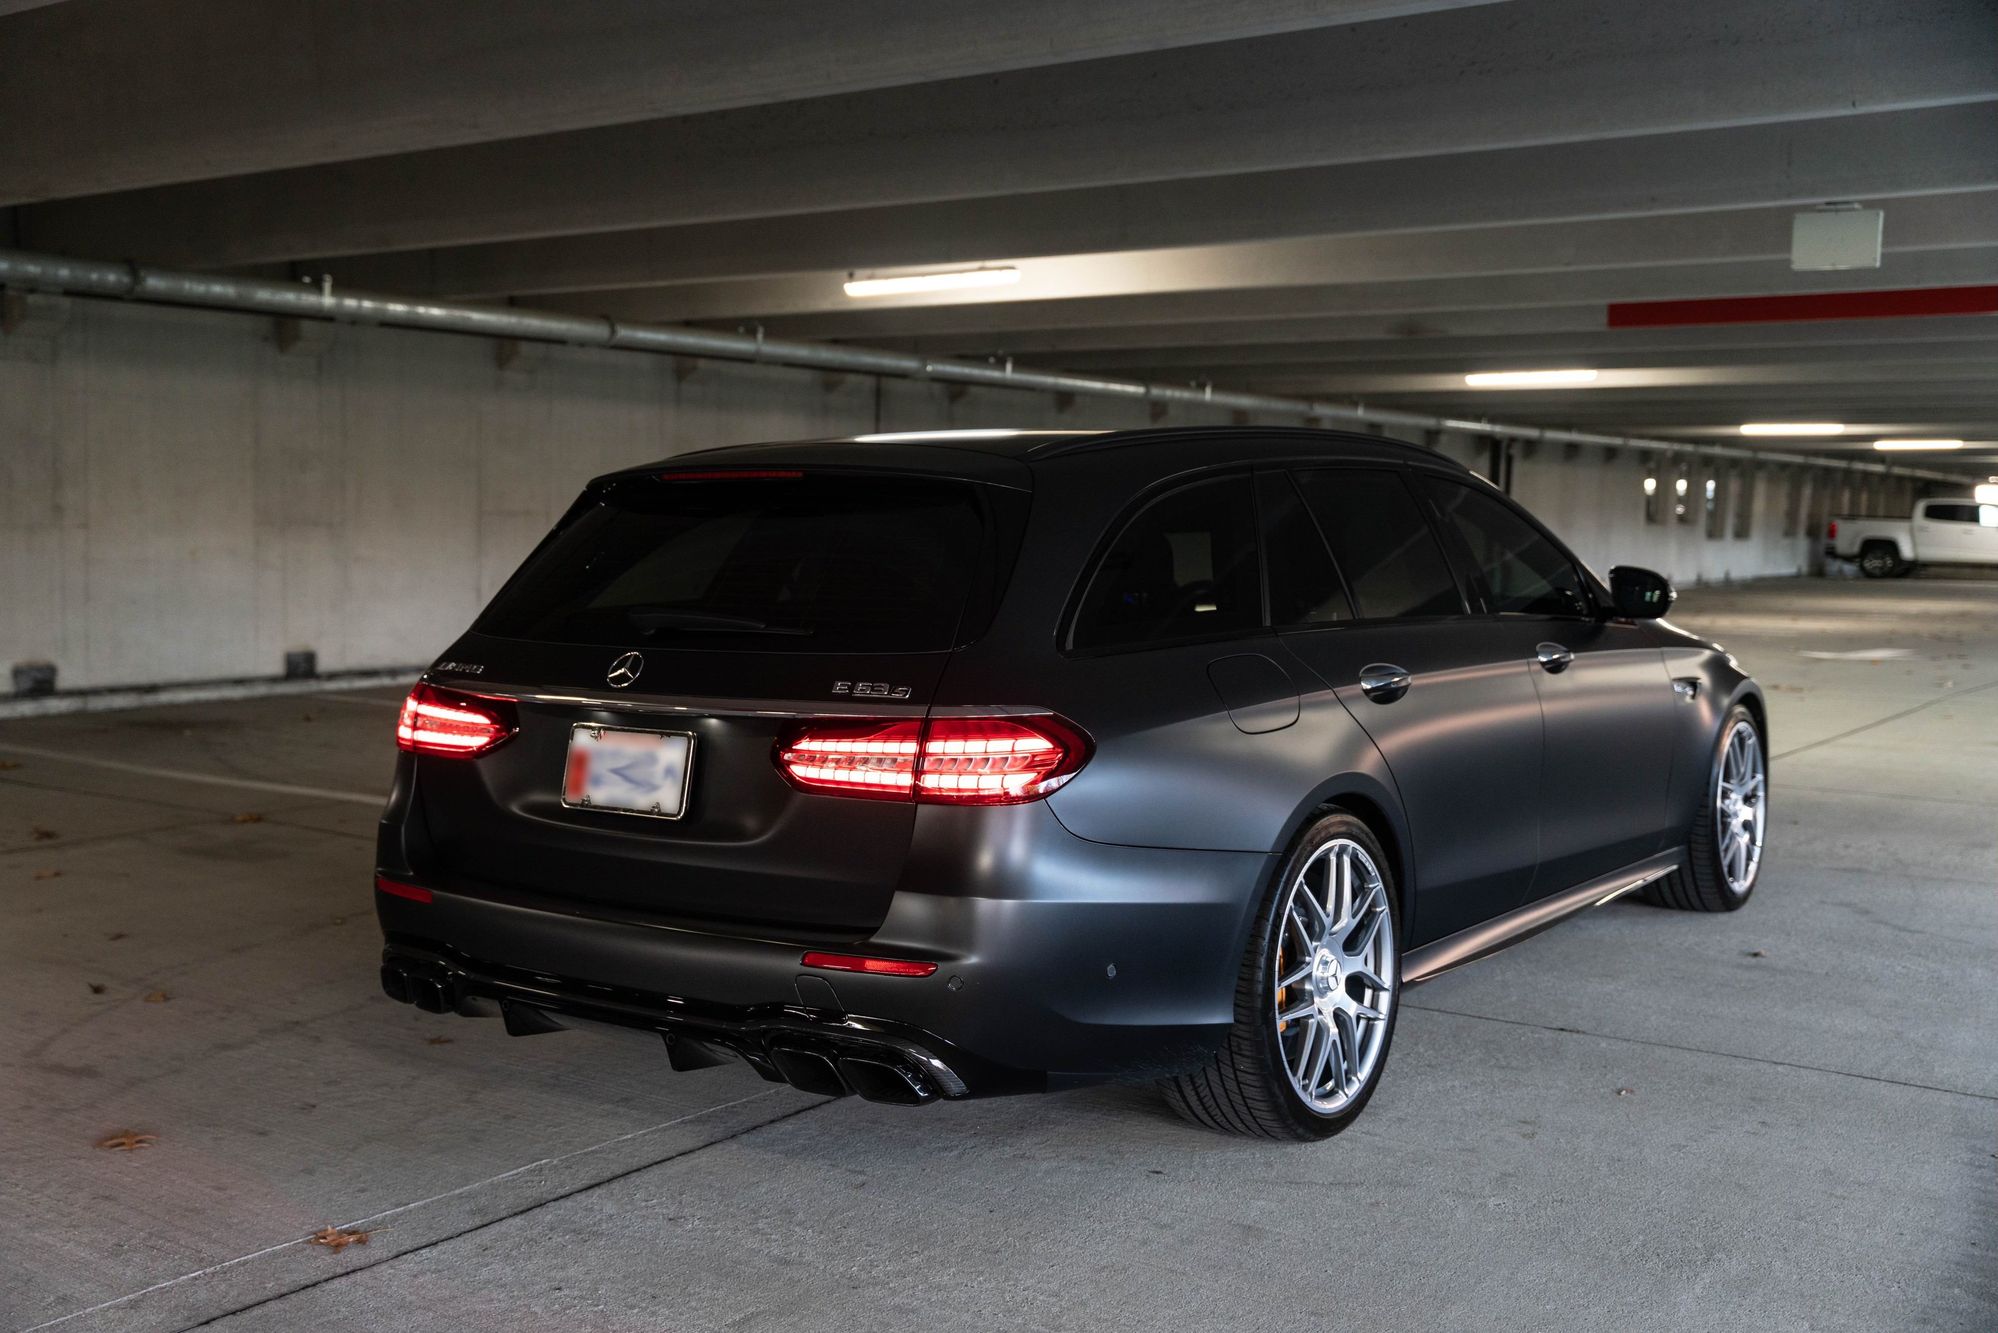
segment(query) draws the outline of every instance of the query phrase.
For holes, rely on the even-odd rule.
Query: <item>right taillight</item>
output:
[[[518,729],[511,702],[464,694],[419,682],[405,700],[398,721],[396,733],[398,748],[422,754],[468,757],[484,754],[510,737]]]
[[[950,717],[927,720],[813,721],[793,724],[778,738],[776,764],[787,779],[802,790],[881,799],[967,805],[1011,804],[1038,799],[1061,787],[1087,760],[1090,748],[1088,738],[1073,725],[1051,714],[1011,717]]]

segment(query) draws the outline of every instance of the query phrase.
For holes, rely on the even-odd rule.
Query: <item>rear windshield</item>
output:
[[[976,631],[966,614],[990,599],[995,567],[988,487],[948,479],[811,475],[712,480],[620,479],[599,490],[534,554],[488,607],[475,628],[482,633],[517,639],[603,645],[653,643],[678,648],[813,652],[897,652],[945,650]]]

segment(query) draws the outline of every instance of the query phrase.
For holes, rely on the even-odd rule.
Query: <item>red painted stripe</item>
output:
[[[1610,303],[1607,308],[1608,328],[1635,328],[1698,325],[1960,315],[1998,313],[1998,284],[1936,288],[1707,299]]]

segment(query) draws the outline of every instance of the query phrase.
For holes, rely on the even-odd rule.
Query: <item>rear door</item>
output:
[[[1412,943],[1426,943],[1509,910],[1524,898],[1538,862],[1543,721],[1527,666],[1488,620],[1475,617],[1402,468],[1354,466],[1316,468],[1295,473],[1296,486],[1342,576],[1338,590],[1314,591],[1309,584],[1325,580],[1300,558],[1272,571],[1272,596],[1284,615],[1283,641],[1331,687],[1381,750],[1401,797],[1414,845],[1417,917]],[[1407,677],[1405,688],[1382,686],[1377,668],[1396,668]]]
[[[903,801],[830,800],[796,791],[777,772],[772,751],[785,724],[803,717],[923,717],[953,646],[977,634],[996,599],[1024,518],[1025,492],[952,478],[795,469],[744,473],[719,470],[616,478],[589,492],[432,673],[437,683],[515,701],[520,732],[476,761],[419,756],[416,789],[428,870],[441,885],[549,898],[647,919],[866,932],[882,919],[908,849],[915,807]],[[685,761],[684,800],[635,811],[617,810],[618,774],[646,744],[670,746]],[[590,787],[577,782],[588,748],[613,769]]]
[[[1647,628],[1599,616],[1595,596],[1577,563],[1516,506],[1487,486],[1422,472],[1417,484],[1432,503],[1453,556],[1468,575],[1494,641],[1526,668],[1541,702],[1546,750],[1540,780],[1540,866],[1529,896],[1538,898],[1614,870],[1656,850],[1662,837],[1680,705],[1659,648]]]

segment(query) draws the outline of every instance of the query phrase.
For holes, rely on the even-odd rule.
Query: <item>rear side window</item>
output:
[[[1979,522],[1979,505],[1972,503],[1939,503],[1931,502],[1926,508],[1925,517],[1933,521],[1947,521],[1971,523]]]
[[[1170,492],[1140,510],[1115,539],[1089,578],[1074,624],[1070,646],[1085,650],[1218,636],[1260,628],[1262,616],[1255,504],[1248,476],[1239,475],[1198,483]]]
[[[1558,616],[1586,616],[1592,604],[1576,565],[1526,519],[1498,499],[1459,482],[1426,477],[1420,483],[1438,507],[1447,528],[1461,544],[1467,559],[1483,580],[1494,612]]]
[[[560,528],[502,590],[474,627],[481,633],[540,641],[608,645],[654,642],[675,648],[813,652],[887,652],[944,650],[956,644],[967,602],[996,565],[988,500],[974,483],[889,477],[804,474],[741,480],[622,479],[611,483]]]
[[[1393,471],[1339,468],[1298,473],[1299,486],[1345,578],[1360,618],[1377,619],[1464,614],[1465,606],[1458,585],[1433,532],[1403,479]]]

